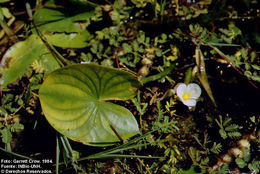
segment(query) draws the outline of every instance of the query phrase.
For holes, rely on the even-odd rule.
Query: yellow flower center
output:
[[[190,93],[183,93],[182,97],[183,101],[187,101],[190,97]]]

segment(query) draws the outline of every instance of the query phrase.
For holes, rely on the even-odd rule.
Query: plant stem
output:
[[[60,141],[57,133],[56,138],[56,174],[59,174],[59,165],[60,151]]]
[[[33,159],[31,158],[26,156],[13,152],[8,151],[0,147],[0,150],[4,152],[14,156],[17,157],[24,159]]]
[[[67,65],[70,64],[63,56],[59,54],[59,53],[53,46],[49,44],[44,36],[41,32],[33,17],[31,8],[29,4],[30,3],[26,3],[26,8],[28,15],[32,21],[33,24],[36,30],[38,35],[43,42],[47,48],[56,59],[56,60],[59,64],[61,67],[62,65],[62,67]]]

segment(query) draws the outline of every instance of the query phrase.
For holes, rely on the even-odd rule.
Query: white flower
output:
[[[187,85],[183,83],[179,83],[176,90],[177,95],[179,98],[183,103],[185,105],[189,107],[192,107],[196,105],[196,101],[199,97],[201,94],[201,90],[200,86],[194,83],[191,83]]]

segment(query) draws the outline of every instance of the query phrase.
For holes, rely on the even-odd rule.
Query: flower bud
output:
[[[149,59],[147,58],[143,58],[141,62],[143,66],[144,65],[152,65],[153,62]]]
[[[143,66],[139,69],[138,74],[143,77],[144,77],[148,75],[149,71],[149,70],[147,66]]]
[[[230,163],[232,161],[232,157],[228,154],[226,154],[222,156],[222,158],[223,162],[228,163]]]
[[[231,154],[232,154],[236,157],[242,158],[243,157],[243,153],[242,150],[241,150],[238,148],[232,148],[231,150]]]
[[[248,149],[250,148],[250,144],[248,140],[246,139],[242,139],[238,141],[238,143],[239,147],[243,148],[244,147]]]

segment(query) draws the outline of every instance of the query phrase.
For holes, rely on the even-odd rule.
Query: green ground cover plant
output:
[[[177,173],[256,173],[260,171],[259,141],[260,133],[259,127],[260,67],[259,47],[260,43],[259,27],[260,10],[258,1],[254,0],[222,1],[198,0],[97,0],[33,0],[29,1],[7,0],[0,0],[0,61],[0,94],[1,98],[0,117],[0,149],[1,159],[26,159],[30,160],[45,159],[47,164],[41,166],[55,173]]]

